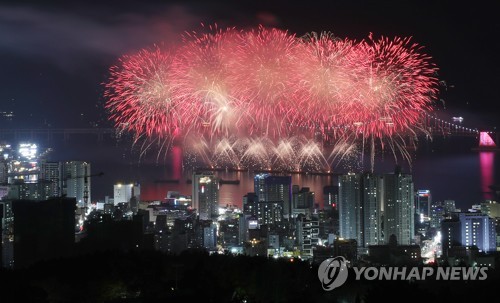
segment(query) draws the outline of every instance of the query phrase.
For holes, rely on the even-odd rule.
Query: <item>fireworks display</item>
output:
[[[177,47],[145,49],[133,55],[122,56],[118,65],[111,67],[109,81],[105,83],[107,102],[110,118],[120,130],[130,131],[138,138],[154,140],[168,146],[175,140],[186,145],[186,150],[209,165],[227,165],[250,168],[254,166],[298,170],[308,167],[312,169],[329,169],[334,161],[368,147],[373,158],[377,147],[389,146],[394,154],[399,153],[410,161],[404,138],[425,131],[418,126],[422,114],[431,110],[438,91],[437,68],[419,46],[408,38],[375,38],[371,35],[360,41],[336,38],[332,33],[313,33],[300,37],[283,30],[261,27],[245,31],[229,28],[223,30],[211,25],[207,31],[186,33]],[[329,142],[330,149],[326,151],[324,142]]]

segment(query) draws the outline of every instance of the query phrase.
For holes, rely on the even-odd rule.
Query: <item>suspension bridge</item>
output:
[[[462,125],[462,117],[454,117],[451,121],[441,118],[434,114],[425,113],[422,117],[421,124],[430,135],[434,137],[438,136],[442,136],[446,137],[451,136],[459,136],[463,137],[472,136],[478,138],[478,144],[473,150],[495,151],[498,150],[497,144],[499,141],[499,132],[493,130],[473,128]]]
[[[53,140],[61,138],[66,141],[76,136],[85,135],[85,136],[92,135],[99,141],[111,138],[115,139],[123,136],[123,133],[117,129],[113,128],[18,128],[14,129],[0,129],[0,140],[28,140],[45,139],[50,142]]]
[[[495,130],[481,129],[463,125],[460,117],[450,119],[446,119],[439,117],[439,113],[433,112],[423,114],[420,123],[420,128],[425,131],[423,133],[433,137],[448,137],[452,136],[471,137],[475,137],[478,139],[477,150],[497,150],[497,143],[500,143],[499,133]],[[93,136],[100,142],[111,139],[120,139],[128,135],[116,128],[17,128],[15,129],[0,129],[0,140],[34,140],[41,139],[50,142],[57,139],[62,139],[66,142],[72,138],[84,135],[87,136]]]

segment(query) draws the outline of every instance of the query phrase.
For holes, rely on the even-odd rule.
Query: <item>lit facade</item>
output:
[[[414,231],[415,227],[414,222],[414,186],[411,174],[403,174],[397,169],[396,172],[392,174],[385,174],[383,182],[383,192],[384,225],[384,241],[388,243],[390,236],[395,234],[398,244],[403,245],[408,245],[412,243],[414,239]]]
[[[417,192],[416,199],[417,199],[416,203],[416,207],[415,209],[417,214],[424,219],[425,218],[430,218],[432,201],[432,198],[430,190],[418,190]]]
[[[354,239],[359,246],[366,247],[369,245],[376,245],[380,243],[381,233],[380,224],[381,182],[381,178],[372,174],[360,174],[350,173],[339,177],[339,191],[338,200],[340,237],[346,239]]]
[[[430,224],[431,228],[441,229],[441,222],[444,218],[445,214],[445,209],[442,203],[443,202],[436,202],[431,205],[431,217]]]
[[[308,260],[314,257],[314,247],[318,245],[319,241],[319,224],[318,220],[314,218],[312,219],[307,219],[303,217],[298,223],[298,232],[297,234],[299,245],[301,249],[301,256],[303,260]]]
[[[459,213],[459,218],[461,225],[462,246],[476,246],[480,251],[489,252],[496,251],[496,237],[495,224],[494,220],[489,217],[485,214],[471,213]]]
[[[261,173],[263,174],[258,174],[254,176],[254,192],[257,196],[258,197],[258,201],[265,201],[265,195],[264,191],[265,187],[265,178],[271,175],[268,173]]]
[[[281,222],[283,218],[283,201],[277,201],[275,202],[271,201],[261,201],[257,203],[258,211],[257,217],[259,225],[268,224],[277,224]]]
[[[478,250],[484,252],[492,252],[496,251],[496,233],[494,220],[485,214],[469,212],[461,212],[453,215],[451,218],[443,220],[441,223],[442,242],[443,254],[448,257],[448,251],[455,247],[477,247]]]
[[[340,237],[346,239],[355,239],[359,244],[364,242],[359,240],[362,239],[361,194],[361,174],[350,173],[345,175],[339,176],[339,199],[338,203],[339,215],[339,225]]]
[[[380,211],[381,195],[381,178],[372,174],[364,174],[362,178],[362,186],[363,190],[362,195],[362,214],[363,218],[362,231],[362,241],[364,247],[368,247],[370,245],[376,245],[380,243],[381,237]]]
[[[17,150],[12,158],[7,162],[8,170],[8,183],[13,184],[21,181],[25,183],[34,183],[38,181],[39,174],[40,170],[39,163],[39,152],[37,144],[31,143],[20,143]]]
[[[12,201],[0,201],[0,248],[1,266],[4,268],[14,268],[14,216],[12,209]]]
[[[40,165],[40,178],[38,179],[48,182],[52,182],[52,188],[51,190],[54,194],[54,196],[60,196],[62,193],[62,162],[56,162],[42,161]]]
[[[199,216],[200,220],[210,220],[214,219],[218,216],[219,196],[219,184],[218,180],[214,174],[206,173],[208,174],[193,174],[193,191],[192,198],[193,206],[196,210]]]
[[[69,161],[63,162],[62,166],[63,179],[62,188],[63,194],[70,198],[75,198],[78,206],[82,208],[87,207],[87,203],[91,203],[91,165],[89,162],[81,161]]]
[[[211,226],[207,226],[203,228],[203,247],[208,250],[211,251],[215,250],[217,246],[217,226],[213,223],[209,225]]]
[[[39,180],[35,183],[20,183],[11,185],[8,194],[8,199],[15,199],[28,200],[39,201],[46,200],[53,197],[57,196],[56,192],[54,192],[55,188],[53,182],[45,180]]]
[[[116,205],[120,203],[129,203],[132,198],[134,198],[138,201],[140,201],[140,185],[138,184],[115,184],[114,187],[114,194],[113,199],[114,205]]]
[[[272,202],[277,202],[282,201],[283,213],[284,218],[289,218],[291,214],[292,190],[291,180],[291,176],[276,176],[265,174],[259,177],[254,179],[254,185],[259,201]]]

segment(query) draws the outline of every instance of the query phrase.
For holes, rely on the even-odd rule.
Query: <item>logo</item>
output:
[[[322,288],[326,291],[330,291],[343,285],[347,279],[348,275],[347,262],[345,258],[341,256],[333,258],[329,258],[321,263],[318,269],[318,277],[321,282]]]
[[[487,279],[487,273],[488,267],[393,267],[351,267],[355,276],[355,280],[362,280],[366,281],[377,280],[405,280],[409,281],[432,280],[483,280]],[[346,282],[348,275],[347,261],[344,257],[340,256],[333,258],[329,258],[322,262],[318,269],[318,277],[325,291],[330,291],[341,286]]]

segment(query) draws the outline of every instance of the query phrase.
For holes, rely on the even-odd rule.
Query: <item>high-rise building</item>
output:
[[[305,260],[309,260],[313,258],[314,252],[314,247],[318,245],[319,241],[319,223],[317,218],[308,219],[303,216],[302,219],[297,223],[302,227],[298,229],[299,233],[298,234],[299,241],[301,248],[301,257]]]
[[[8,184],[14,184],[20,180],[25,183],[34,183],[38,181],[39,173],[40,168],[39,165],[40,156],[37,144],[31,143],[19,143],[16,155],[11,161],[8,161]]]
[[[52,181],[44,180],[38,180],[38,182],[32,183],[25,183],[21,180],[19,180],[18,183],[10,185],[10,189],[8,193],[8,198],[13,200],[17,199],[39,201],[46,200],[53,197],[57,197],[55,191],[54,184]]]
[[[238,239],[239,245],[241,245],[245,242],[248,241],[248,218],[250,218],[250,215],[243,214],[241,215],[240,215],[238,220],[239,220],[238,224],[239,230],[239,234]]]
[[[363,216],[362,229],[363,241],[362,243],[364,247],[368,247],[370,245],[378,245],[381,240],[380,203],[381,205],[381,178],[372,174],[364,174],[362,177],[362,185],[363,191],[362,196],[362,209],[361,209]]]
[[[311,215],[313,210],[315,201],[315,197],[314,192],[310,191],[309,187],[304,187],[299,190],[294,191],[292,195],[292,216],[295,217],[301,213],[307,215],[307,214]]]
[[[256,217],[258,216],[258,204],[259,200],[257,195],[254,193],[249,193],[245,195],[244,194],[242,201],[243,208],[243,212],[248,215],[250,215]]]
[[[7,184],[8,182],[8,169],[7,162],[6,162],[2,159],[0,159],[0,184]]]
[[[440,229],[441,227],[441,221],[444,220],[445,213],[445,209],[441,201],[437,201],[431,204],[431,215],[430,226],[431,228]]]
[[[258,201],[265,201],[265,192],[264,194],[265,186],[265,178],[271,175],[268,173],[262,173],[260,174],[256,174],[254,178],[254,192],[257,196],[258,197]]]
[[[91,165],[89,162],[81,161],[69,161],[63,162],[62,171],[62,180],[63,178],[62,186],[62,190],[63,194],[70,198],[75,198],[79,208],[87,207],[87,204],[91,202]]]
[[[14,218],[12,210],[12,201],[0,201],[0,263],[3,268],[13,268],[14,266]]]
[[[267,174],[257,175],[254,179],[254,183],[255,193],[257,194],[259,201],[272,202],[276,203],[281,201],[283,206],[283,216],[288,219],[291,214],[292,186],[291,181],[291,176],[275,176]]]
[[[277,251],[279,251],[280,245],[280,236],[277,234],[269,234],[268,237],[268,247],[272,248]]]
[[[431,209],[432,201],[431,194],[430,190],[417,190],[415,212],[421,217],[423,222],[425,219],[423,218],[430,218]]]
[[[403,245],[408,245],[412,243],[414,239],[414,186],[411,174],[404,174],[397,168],[395,172],[391,174],[385,174],[383,180],[383,192],[384,228],[384,240],[387,244],[391,235],[395,235],[398,244]]]
[[[216,249],[217,245],[217,227],[215,223],[212,223],[208,226],[203,227],[203,247],[210,251],[212,251]]]
[[[461,225],[462,245],[465,246],[476,246],[480,251],[489,252],[496,251],[496,240],[495,221],[485,214],[469,213],[462,212],[458,214]]]
[[[218,216],[219,196],[219,183],[217,177],[212,173],[195,173],[193,176],[193,189],[192,198],[193,206],[196,210],[199,216],[200,220],[210,220],[214,219]]]
[[[338,186],[328,185],[323,188],[323,192],[324,208],[326,209],[335,208],[338,201],[338,194],[339,190]]]
[[[340,237],[346,239],[355,239],[359,244],[363,243],[362,238],[362,227],[361,204],[361,174],[351,173],[339,176],[339,199],[338,203],[339,213],[339,225]]]
[[[39,180],[43,180],[46,182],[52,182],[52,187],[51,191],[53,192],[55,197],[61,196],[62,192],[61,193],[62,187],[62,162],[56,162],[42,161],[40,165],[40,175]]]
[[[350,173],[345,175],[339,176],[339,193],[338,198],[340,237],[347,239],[355,239],[360,247],[368,247],[368,245],[378,245],[381,239],[380,216],[381,182],[381,178],[369,173],[361,174]]]
[[[465,247],[477,247],[479,251],[488,252],[492,252],[496,251],[496,233],[494,220],[487,215],[482,213],[460,212],[452,215],[451,218],[443,220],[441,223],[442,241],[443,254],[447,256],[450,249],[460,246]]]
[[[461,246],[462,244],[461,231],[461,224],[458,218],[457,217],[453,218],[444,219],[440,221],[441,235],[442,235],[441,242],[442,252],[443,256],[448,256],[448,252],[454,247]]]
[[[138,201],[140,201],[140,186],[141,185],[132,183],[130,184],[115,184],[114,187],[114,192],[113,201],[114,205],[116,205],[120,203],[129,203],[132,198],[134,198]]]
[[[261,201],[257,203],[258,212],[257,213],[257,217],[259,225],[270,224],[278,224],[282,221],[283,217],[283,201]]]

